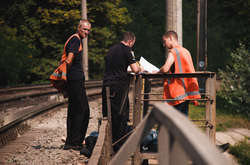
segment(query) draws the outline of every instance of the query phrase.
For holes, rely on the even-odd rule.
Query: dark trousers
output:
[[[68,81],[67,84],[67,89],[69,97],[68,98],[68,104],[67,125],[67,133],[66,144],[75,145],[81,145],[85,137],[88,126],[90,113],[89,106],[84,83],[84,80],[79,80],[75,81]]]
[[[125,135],[128,131],[128,127],[127,123],[129,119],[129,105],[128,92],[129,88],[128,85],[112,85],[114,86],[110,86],[110,94],[111,110],[112,130],[112,140],[113,144],[115,142]],[[107,112],[108,112],[107,108],[107,104],[106,87],[103,87],[102,92],[102,112],[104,117],[108,117]],[[126,140],[124,140],[114,146],[114,151],[117,151],[120,147],[125,141]],[[122,102],[126,94],[126,99],[124,103]],[[123,103],[123,108],[121,111],[121,106]]]
[[[189,107],[188,104],[189,106],[189,101],[184,101],[184,102],[177,105],[174,105],[175,108],[182,113],[187,116],[188,116]]]

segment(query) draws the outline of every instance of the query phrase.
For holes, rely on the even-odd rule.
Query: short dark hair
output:
[[[136,38],[134,33],[132,32],[126,32],[122,34],[124,35],[123,36],[122,41],[126,41],[125,42],[132,40],[135,40]]]
[[[174,31],[170,31],[166,32],[163,36],[163,37],[167,38],[171,36],[175,38],[177,40],[178,40],[178,36],[176,32]]]

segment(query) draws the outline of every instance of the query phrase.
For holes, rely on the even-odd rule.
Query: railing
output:
[[[134,113],[133,117],[135,118],[133,123],[135,127],[142,118],[142,109],[141,102],[145,103],[149,101],[154,102],[162,102],[167,101],[172,99],[144,99],[143,96],[148,95],[152,95],[152,93],[145,93],[145,90],[142,90],[143,85],[143,81],[147,79],[156,79],[162,78],[160,79],[173,78],[187,78],[194,77],[198,78],[201,82],[205,82],[205,91],[202,91],[201,95],[201,99],[195,99],[196,101],[205,103],[205,115],[203,119],[197,119],[197,121],[204,123],[201,127],[205,127],[206,128],[206,132],[211,141],[215,143],[216,127],[216,74],[213,72],[198,72],[194,73],[190,73],[172,74],[143,74],[139,75],[135,78],[134,83],[132,86],[135,86],[134,97],[134,107],[133,111]]]
[[[190,120],[170,106],[166,104],[162,103],[156,103],[153,108],[144,118],[138,125],[135,130],[128,139],[118,152],[113,158],[109,164],[112,165],[121,165],[125,163],[131,155],[136,154],[141,141],[149,132],[151,128],[155,127],[159,130],[158,139],[158,152],[157,156],[158,160],[158,164],[163,165],[167,165],[171,164],[178,165],[190,164],[215,165],[225,164],[230,165],[230,163],[216,148],[209,140]],[[134,164],[141,164],[141,158],[134,160]]]
[[[142,74],[133,76],[131,83],[132,101],[131,99],[132,105],[130,110],[133,114],[133,118],[132,122],[134,130],[133,133],[119,151],[110,162],[109,159],[111,156],[105,154],[105,151],[109,150],[109,155],[113,153],[108,149],[112,149],[111,144],[111,137],[106,134],[112,135],[106,131],[110,130],[109,126],[105,125],[106,132],[104,131],[100,132],[96,147],[95,148],[93,154],[94,157],[90,159],[89,164],[99,164],[103,165],[108,163],[112,165],[123,164],[130,158],[131,164],[140,165],[143,159],[147,159],[144,153],[141,153],[139,146],[142,138],[146,136],[153,127],[159,130],[158,141],[158,152],[153,155],[147,155],[149,158],[157,158],[159,164],[227,164],[227,160],[221,155],[214,145],[215,141],[215,131],[216,125],[215,121],[216,115],[216,75],[212,72],[198,72],[196,73],[174,74]],[[181,114],[172,107],[162,103],[153,104],[153,109],[148,111],[147,115],[143,117],[142,109],[145,102],[158,101],[167,101],[163,99],[150,99],[149,97],[145,98],[144,96],[154,95],[151,93],[146,93],[144,89],[145,88],[144,83],[146,79],[160,79],[170,78],[172,77],[176,78],[185,77],[192,77],[205,78],[205,93],[202,93],[202,99],[195,99],[200,102],[204,102],[205,100],[206,110],[205,119],[198,119],[203,122],[208,136],[206,136],[187,118]],[[105,160],[107,161],[101,163],[93,160]],[[102,151],[97,155],[96,157],[97,151]],[[105,143],[109,143],[109,145],[104,145]],[[106,155],[108,158],[102,158]]]
[[[99,135],[96,144],[94,148],[93,153],[88,163],[90,165],[104,165],[109,164],[107,163],[111,160],[112,154],[112,150],[113,152],[112,146],[111,131],[109,123],[107,119],[103,119],[101,125],[100,129],[99,130]]]

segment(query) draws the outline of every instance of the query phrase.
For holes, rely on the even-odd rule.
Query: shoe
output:
[[[65,144],[63,148],[65,150],[73,149],[74,150],[80,151],[83,147],[82,145],[73,145]]]
[[[226,144],[218,145],[216,146],[221,150],[219,151],[224,152],[229,149],[230,144],[228,143],[224,143]]]

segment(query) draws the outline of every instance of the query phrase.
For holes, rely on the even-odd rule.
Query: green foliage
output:
[[[31,73],[36,76],[33,80],[32,83],[38,83],[49,82],[49,77],[52,73],[51,69],[56,69],[56,68],[59,64],[59,62],[57,61],[53,61],[49,59],[45,58],[40,59],[38,58],[34,59],[33,60],[33,65],[31,69]]]
[[[245,141],[243,141],[233,146],[231,146],[229,152],[237,158],[238,162],[242,165],[249,165],[250,163],[250,146],[249,141],[248,143],[246,139]]]
[[[32,58],[33,60],[32,54],[36,53],[37,52],[30,48],[28,48],[26,44],[21,41],[16,40],[8,39],[1,33],[0,34],[0,75],[1,79],[0,84],[1,87],[12,85],[22,84],[26,83],[30,83],[32,79],[31,74],[30,67],[32,64]]]
[[[15,1],[1,2],[0,16],[1,32],[14,41],[18,38],[21,41],[29,48],[39,50],[32,55],[33,64],[29,65],[30,69],[30,80],[34,82],[46,81],[55,68],[57,63],[60,59],[64,44],[69,36],[76,32],[78,23],[81,18],[81,0],[45,0],[41,1],[29,0],[23,1],[13,0]],[[124,26],[132,21],[126,8],[121,6],[121,0],[108,0],[102,1],[94,0],[88,2],[88,17],[92,24],[92,31],[89,37],[89,64],[90,78],[95,77],[92,75],[102,74],[104,59],[103,58],[111,44],[119,40],[118,38],[122,31],[125,31]],[[18,74],[16,71],[13,75]]]
[[[208,71],[216,71],[219,69],[224,69],[226,64],[230,63],[231,59],[228,55],[229,55],[231,51],[235,49],[240,41],[244,43],[248,47],[250,46],[248,41],[250,40],[250,23],[249,25],[250,11],[249,9],[250,5],[250,0],[234,0],[226,1],[215,0],[211,1],[207,1],[207,45]],[[183,8],[183,45],[191,52],[193,59],[195,65],[196,61],[195,57],[197,53],[196,39],[197,27],[197,0],[187,0],[182,2]]]
[[[249,110],[250,102],[250,54],[248,49],[242,44],[240,44],[239,48],[236,49],[236,51],[231,53],[230,55],[232,59],[232,60],[231,64],[227,65],[225,69],[226,70],[219,70],[219,76],[221,79],[221,89],[219,93],[219,94],[222,98],[226,100],[226,103],[224,104],[224,108],[230,110],[235,113],[241,113],[246,115],[250,118],[250,108]]]
[[[226,64],[231,63],[229,55],[231,51],[236,49],[240,41],[244,43],[248,47],[250,47],[249,41],[250,39],[250,26],[249,21],[250,9],[249,11],[250,4],[250,0],[235,0],[225,1],[221,2],[220,0],[215,0],[211,1],[207,1],[208,5],[208,18],[207,16],[208,24],[208,65],[210,70],[215,71],[219,69],[224,69]]]
[[[10,1],[1,1],[0,16],[0,31],[8,41],[3,43],[10,43],[17,46],[20,41],[32,56],[32,63],[26,69],[30,75],[24,80],[35,81],[42,81],[47,79],[49,75],[55,68],[57,63],[60,59],[64,44],[68,37],[72,34],[76,32],[78,22],[81,17],[81,0],[42,0],[44,1],[28,0],[23,1],[15,0]],[[119,41],[122,32],[129,30],[134,32],[137,38],[134,48],[136,57],[138,59],[143,56],[155,65],[159,67],[165,62],[164,51],[161,47],[161,38],[165,30],[166,19],[165,0],[158,1],[146,0],[142,1],[136,0],[92,0],[87,2],[88,18],[92,24],[92,30],[88,40],[89,46],[89,71],[90,78],[101,77],[104,66],[104,58],[109,47],[114,43]],[[208,2],[208,70],[215,71],[219,68],[224,69],[225,65],[230,63],[231,58],[228,54],[237,47],[237,43],[241,41],[249,48],[250,32],[250,23],[249,25],[250,12],[249,8],[250,0],[238,0],[224,1],[214,0]],[[197,0],[187,0],[182,2],[183,10],[183,45],[191,52],[195,65],[196,45]],[[12,77],[16,74],[21,74],[21,73],[13,70]],[[25,50],[15,50],[22,53]],[[12,48],[21,48],[16,46]],[[23,77],[19,75],[15,77]]]
[[[136,36],[136,42],[133,48],[136,56],[137,60],[142,56],[158,67],[164,64],[165,60],[165,50],[162,46],[162,36],[165,31],[165,0],[157,1],[157,2],[150,0],[145,0],[141,1],[133,0],[129,1],[124,1],[124,5],[128,8],[130,14],[133,20],[129,25],[128,23],[127,29],[134,32]]]
[[[97,0],[93,0],[88,3],[88,14],[89,12],[88,18],[92,24],[92,30],[89,36],[89,64],[90,78],[96,78],[100,79],[100,74],[102,75],[104,67],[104,58],[110,46],[115,43],[119,41],[121,33],[126,30],[124,26],[132,21],[126,7],[122,7],[121,0],[101,1]]]
[[[196,68],[196,64],[197,44],[196,40],[197,22],[197,1],[191,0],[185,0],[187,1],[182,1],[183,11],[182,17],[183,25],[183,46],[189,50],[192,56],[193,63]]]

